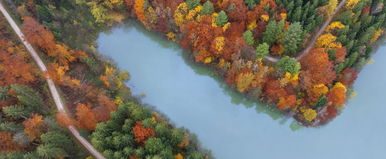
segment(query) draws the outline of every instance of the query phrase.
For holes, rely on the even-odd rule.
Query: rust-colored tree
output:
[[[302,82],[303,86],[303,87],[308,88],[312,86],[320,84],[324,84],[326,85],[331,83],[336,78],[336,74],[334,70],[334,66],[332,61],[329,61],[329,57],[327,53],[321,48],[313,48],[310,53],[300,60],[303,71],[302,75],[300,76],[303,78],[309,78],[309,83]],[[309,76],[307,77],[304,76]]]
[[[59,125],[66,128],[67,127],[71,125],[77,125],[75,121],[68,116],[67,114],[63,113],[57,113],[55,116],[57,121]]]
[[[33,141],[40,137],[45,131],[46,130],[46,126],[44,122],[43,117],[40,115],[33,114],[32,117],[24,121],[23,124],[25,133],[28,135],[30,141]]]
[[[287,96],[287,93],[285,89],[280,86],[280,82],[277,80],[271,80],[267,82],[264,88],[264,90],[265,94],[269,101],[275,102],[276,101],[281,97],[283,97]]]
[[[358,71],[348,68],[346,69],[339,75],[338,80],[339,81],[343,84],[348,86],[353,84],[356,79],[358,75]]]
[[[133,129],[134,136],[134,138],[135,136],[134,141],[140,144],[144,144],[147,139],[155,135],[155,133],[153,129],[151,128],[144,128],[142,125],[142,123],[137,121],[135,125],[132,129]]]
[[[296,104],[296,95],[290,95],[286,97],[280,97],[278,104],[277,102],[278,108],[280,110],[286,110],[290,109],[295,108]]]
[[[0,131],[0,152],[4,152],[19,151],[21,150],[21,147],[17,145],[17,143],[13,141],[12,134],[8,132],[2,131]]]
[[[97,122],[94,112],[91,111],[90,105],[87,105],[80,103],[76,105],[76,112],[77,120],[79,124],[80,129],[91,130],[95,130]]]
[[[69,50],[67,46],[62,44],[57,44],[51,31],[48,30],[36,20],[34,18],[30,17],[23,17],[24,21],[22,27],[23,32],[24,32],[27,39],[30,43],[35,45],[37,46],[45,52],[48,56],[55,57],[57,61],[61,64],[66,66],[69,62],[72,62],[76,60],[76,56],[77,51]]]
[[[339,82],[334,85],[334,86],[330,91],[327,96],[328,100],[334,105],[338,106],[339,107],[343,107],[345,103],[347,97],[346,96],[347,89],[346,88],[342,83]]]
[[[16,54],[12,54],[4,51],[0,49],[0,86],[2,86],[12,84],[27,84],[27,83],[35,81],[36,79],[35,75],[39,72],[35,69],[28,63],[26,58],[20,55]]]
[[[55,42],[53,34],[49,30],[45,29],[43,25],[39,24],[39,22],[33,18],[31,17],[23,17],[23,22],[22,29],[28,41],[32,44],[37,46],[47,52],[50,52],[54,50],[55,48]]]

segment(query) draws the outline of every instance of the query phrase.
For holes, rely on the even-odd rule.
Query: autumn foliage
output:
[[[144,144],[145,141],[149,138],[155,135],[155,134],[154,130],[150,128],[146,128],[142,126],[142,123],[137,121],[135,124],[135,126],[131,129],[133,129],[134,137],[135,135],[134,141],[140,144]]]
[[[329,60],[329,57],[327,53],[321,48],[315,48],[311,50],[309,54],[304,57],[301,61],[302,68],[304,72],[301,76],[303,77],[303,81],[307,81],[308,82],[303,82],[304,87],[306,88],[310,87],[314,85],[323,84],[329,84],[333,82],[335,80],[336,76],[333,63]]]
[[[30,141],[33,141],[38,138],[43,134],[46,128],[46,126],[43,119],[43,116],[34,114],[31,118],[28,119],[23,122],[24,130],[27,134],[29,138]]]
[[[17,143],[13,141],[12,134],[8,132],[2,131],[0,131],[0,152],[6,152],[17,151],[21,150],[21,148]]]
[[[91,106],[79,103],[76,107],[76,112],[77,120],[79,123],[79,127],[82,129],[90,130],[94,130],[96,127],[97,121],[95,115],[92,111],[90,107],[92,107]]]

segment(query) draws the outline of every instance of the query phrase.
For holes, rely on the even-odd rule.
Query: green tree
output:
[[[212,14],[214,12],[214,8],[213,3],[208,0],[208,1],[203,4],[203,7],[201,11],[201,14],[204,15]]]
[[[276,65],[277,72],[278,71],[282,73],[288,72],[292,74],[295,74],[299,72],[301,68],[301,66],[299,62],[295,59],[287,56],[285,56],[279,60]]]
[[[32,113],[30,109],[27,108],[29,107],[25,107],[20,105],[14,105],[10,106],[7,106],[2,108],[3,111],[6,116],[9,117],[18,119],[20,118],[27,119],[31,113]]]
[[[204,159],[204,156],[199,152],[196,151],[192,153],[187,156],[187,159]]]
[[[243,38],[245,42],[249,45],[253,46],[255,42],[253,34],[254,33],[250,30],[248,30],[243,33]]]
[[[254,0],[245,0],[245,4],[247,5],[249,9],[251,9],[256,5],[256,1]]]
[[[165,147],[160,138],[151,137],[153,138],[149,138],[146,142],[145,146],[145,150],[150,154],[157,154],[161,152]]]
[[[222,27],[223,26],[228,22],[228,17],[224,11],[220,11],[217,17],[216,18],[216,23],[217,25]]]
[[[40,136],[41,139],[44,144],[47,144],[53,146],[53,147],[66,148],[66,146],[73,144],[69,137],[66,136],[66,135],[59,133],[61,132],[50,131]]]
[[[293,13],[291,18],[292,22],[299,22],[301,20],[302,14],[302,7],[300,6],[296,8],[294,13]]]
[[[269,54],[269,50],[270,46],[266,43],[261,43],[263,44],[259,44],[256,49],[256,57],[258,58],[262,58],[268,55]]]
[[[284,35],[283,41],[282,42],[284,45],[286,52],[292,55],[293,55],[297,52],[298,48],[302,41],[303,34],[303,30],[302,27],[299,22],[297,22],[290,25],[287,32]]]
[[[66,152],[61,148],[56,147],[52,145],[46,144],[48,145],[42,145],[38,146],[36,150],[38,155],[42,158],[57,158],[64,157],[68,156]]]
[[[11,85],[11,90],[17,95],[17,99],[24,105],[28,107],[31,107],[33,111],[42,113],[45,112],[43,108],[41,107],[44,105],[40,94],[33,89],[26,86],[20,85]]]
[[[189,10],[191,10],[195,8],[199,5],[201,0],[187,0],[186,2]]]
[[[264,33],[263,34],[263,42],[268,44],[269,45],[273,45],[271,44],[275,43],[278,38],[283,32],[284,24],[284,20],[280,21],[279,23],[275,21],[277,20],[272,19],[274,20],[270,20],[266,27],[266,29]]]

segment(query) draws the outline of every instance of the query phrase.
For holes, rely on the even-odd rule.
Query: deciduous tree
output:
[[[33,113],[32,117],[24,121],[23,124],[25,133],[28,134],[30,141],[33,141],[40,137],[41,134],[43,134],[46,128],[43,118],[43,116],[34,114]]]
[[[86,104],[78,103],[76,107],[76,112],[77,120],[81,129],[91,130],[95,130],[97,122],[94,112],[93,113],[89,105],[84,105]]]

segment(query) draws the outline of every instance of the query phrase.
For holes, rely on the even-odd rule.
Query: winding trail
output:
[[[342,0],[334,11],[325,22],[318,32],[317,32],[309,42],[307,46],[296,58],[298,60],[302,59],[302,58],[308,54],[313,47],[317,39],[318,38],[319,38],[331,22],[335,16],[345,4],[346,4],[347,0]]]
[[[26,40],[24,35],[18,26],[9,14],[0,1],[0,10],[11,26],[14,31],[18,36],[27,49],[34,60],[37,64],[41,72],[45,73],[48,75],[45,77],[48,84],[49,89],[54,101],[57,108],[60,113],[68,114],[58,92],[54,83],[52,79],[46,72],[47,72],[47,68],[42,60],[29,42]],[[75,127],[74,125],[69,125],[67,128],[71,133],[95,158],[100,159],[105,159],[84,137],[80,136],[79,132]]]
[[[316,40],[320,37],[331,22],[335,16],[345,4],[346,4],[347,0],[342,0],[338,5],[336,9],[334,11],[324,23],[317,33],[315,34],[314,35],[308,43],[305,49],[304,48],[296,58],[296,60],[300,60],[310,52],[310,50],[314,47]],[[280,59],[276,57],[273,57],[269,55],[265,57],[265,59],[271,62],[275,63],[279,61]]]

